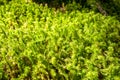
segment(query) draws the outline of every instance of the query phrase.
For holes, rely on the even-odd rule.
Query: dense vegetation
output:
[[[88,9],[83,9],[70,11],[70,10],[61,11],[61,9],[50,8],[46,5],[38,4],[31,2],[25,2],[17,0],[13,0],[9,2],[2,2],[0,6],[0,80],[51,80],[49,79],[58,80],[119,80],[120,78],[120,22],[114,17],[108,16],[104,16],[100,14],[93,11],[88,12]]]

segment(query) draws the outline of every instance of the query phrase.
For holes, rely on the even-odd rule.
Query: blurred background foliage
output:
[[[60,7],[64,8],[65,5],[66,10],[70,11],[73,10],[77,10],[75,9],[79,10],[83,9],[87,10],[85,9],[90,10],[94,10],[95,12],[99,12],[104,15],[116,16],[117,19],[120,20],[120,0],[32,0],[33,2],[40,3],[44,3],[42,4],[47,3],[49,7],[62,8]],[[64,6],[63,4],[64,2]]]
[[[64,6],[66,6],[66,10],[72,11],[70,10],[77,10],[75,9],[79,10],[83,9],[87,10],[85,9],[90,10],[94,10],[95,12],[99,12],[104,15],[116,16],[117,19],[120,20],[120,0],[31,0],[37,3],[47,3],[49,7],[53,7],[58,8],[63,7],[64,8],[62,4],[64,3]]]
[[[0,0],[0,5],[9,3],[11,1],[21,1],[30,2],[34,2],[38,4],[43,4],[43,5],[47,4],[48,6],[48,7],[52,8],[50,7],[54,8],[59,9],[62,11],[67,10],[67,11],[78,10],[82,10],[80,9],[88,11],[94,10],[92,11],[98,12],[104,15],[106,15],[115,16],[119,21],[120,19],[120,0]]]

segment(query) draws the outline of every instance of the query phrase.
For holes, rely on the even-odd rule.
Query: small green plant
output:
[[[49,8],[46,6],[38,5],[34,3],[14,2],[13,1],[5,5],[0,5],[0,80],[12,80],[16,79],[21,80],[47,80],[51,79],[56,80],[60,79],[61,80],[80,80],[78,79],[85,80],[100,80],[104,79],[107,80],[111,79],[116,80],[120,79],[120,26],[120,22],[113,17],[108,16],[104,16],[100,14],[96,14],[92,11],[88,13],[82,12],[75,10],[71,12],[66,11],[65,13]]]

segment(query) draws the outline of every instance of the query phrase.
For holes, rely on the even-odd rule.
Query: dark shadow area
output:
[[[9,3],[11,0],[0,0],[0,5],[4,5]]]
[[[66,6],[67,6],[67,10],[72,11],[73,10],[77,10],[75,9],[79,10],[83,9],[94,10],[97,14],[98,12],[106,16],[108,15],[109,16],[115,16],[120,22],[120,4],[117,2],[120,2],[119,0],[115,2],[114,0],[91,0],[93,1],[87,0],[31,0],[34,2],[40,4],[42,3],[44,6],[44,4],[48,4],[48,7],[53,8],[59,9],[63,7],[63,2],[65,7]]]
[[[120,1],[118,0],[119,2],[116,2],[112,0],[107,0],[105,1],[101,1],[101,5],[107,13],[109,16],[116,16],[116,18],[120,21]]]

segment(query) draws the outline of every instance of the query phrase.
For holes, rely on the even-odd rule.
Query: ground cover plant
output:
[[[0,79],[3,80],[119,80],[120,78],[120,26],[120,22],[113,17],[107,16],[102,16],[104,15],[94,13],[94,11],[87,13],[83,10],[79,11],[76,10],[71,12],[62,12],[58,10],[48,8],[46,4],[46,6],[39,5],[34,3],[30,3],[14,2],[10,1],[9,4],[3,5],[0,6]]]

